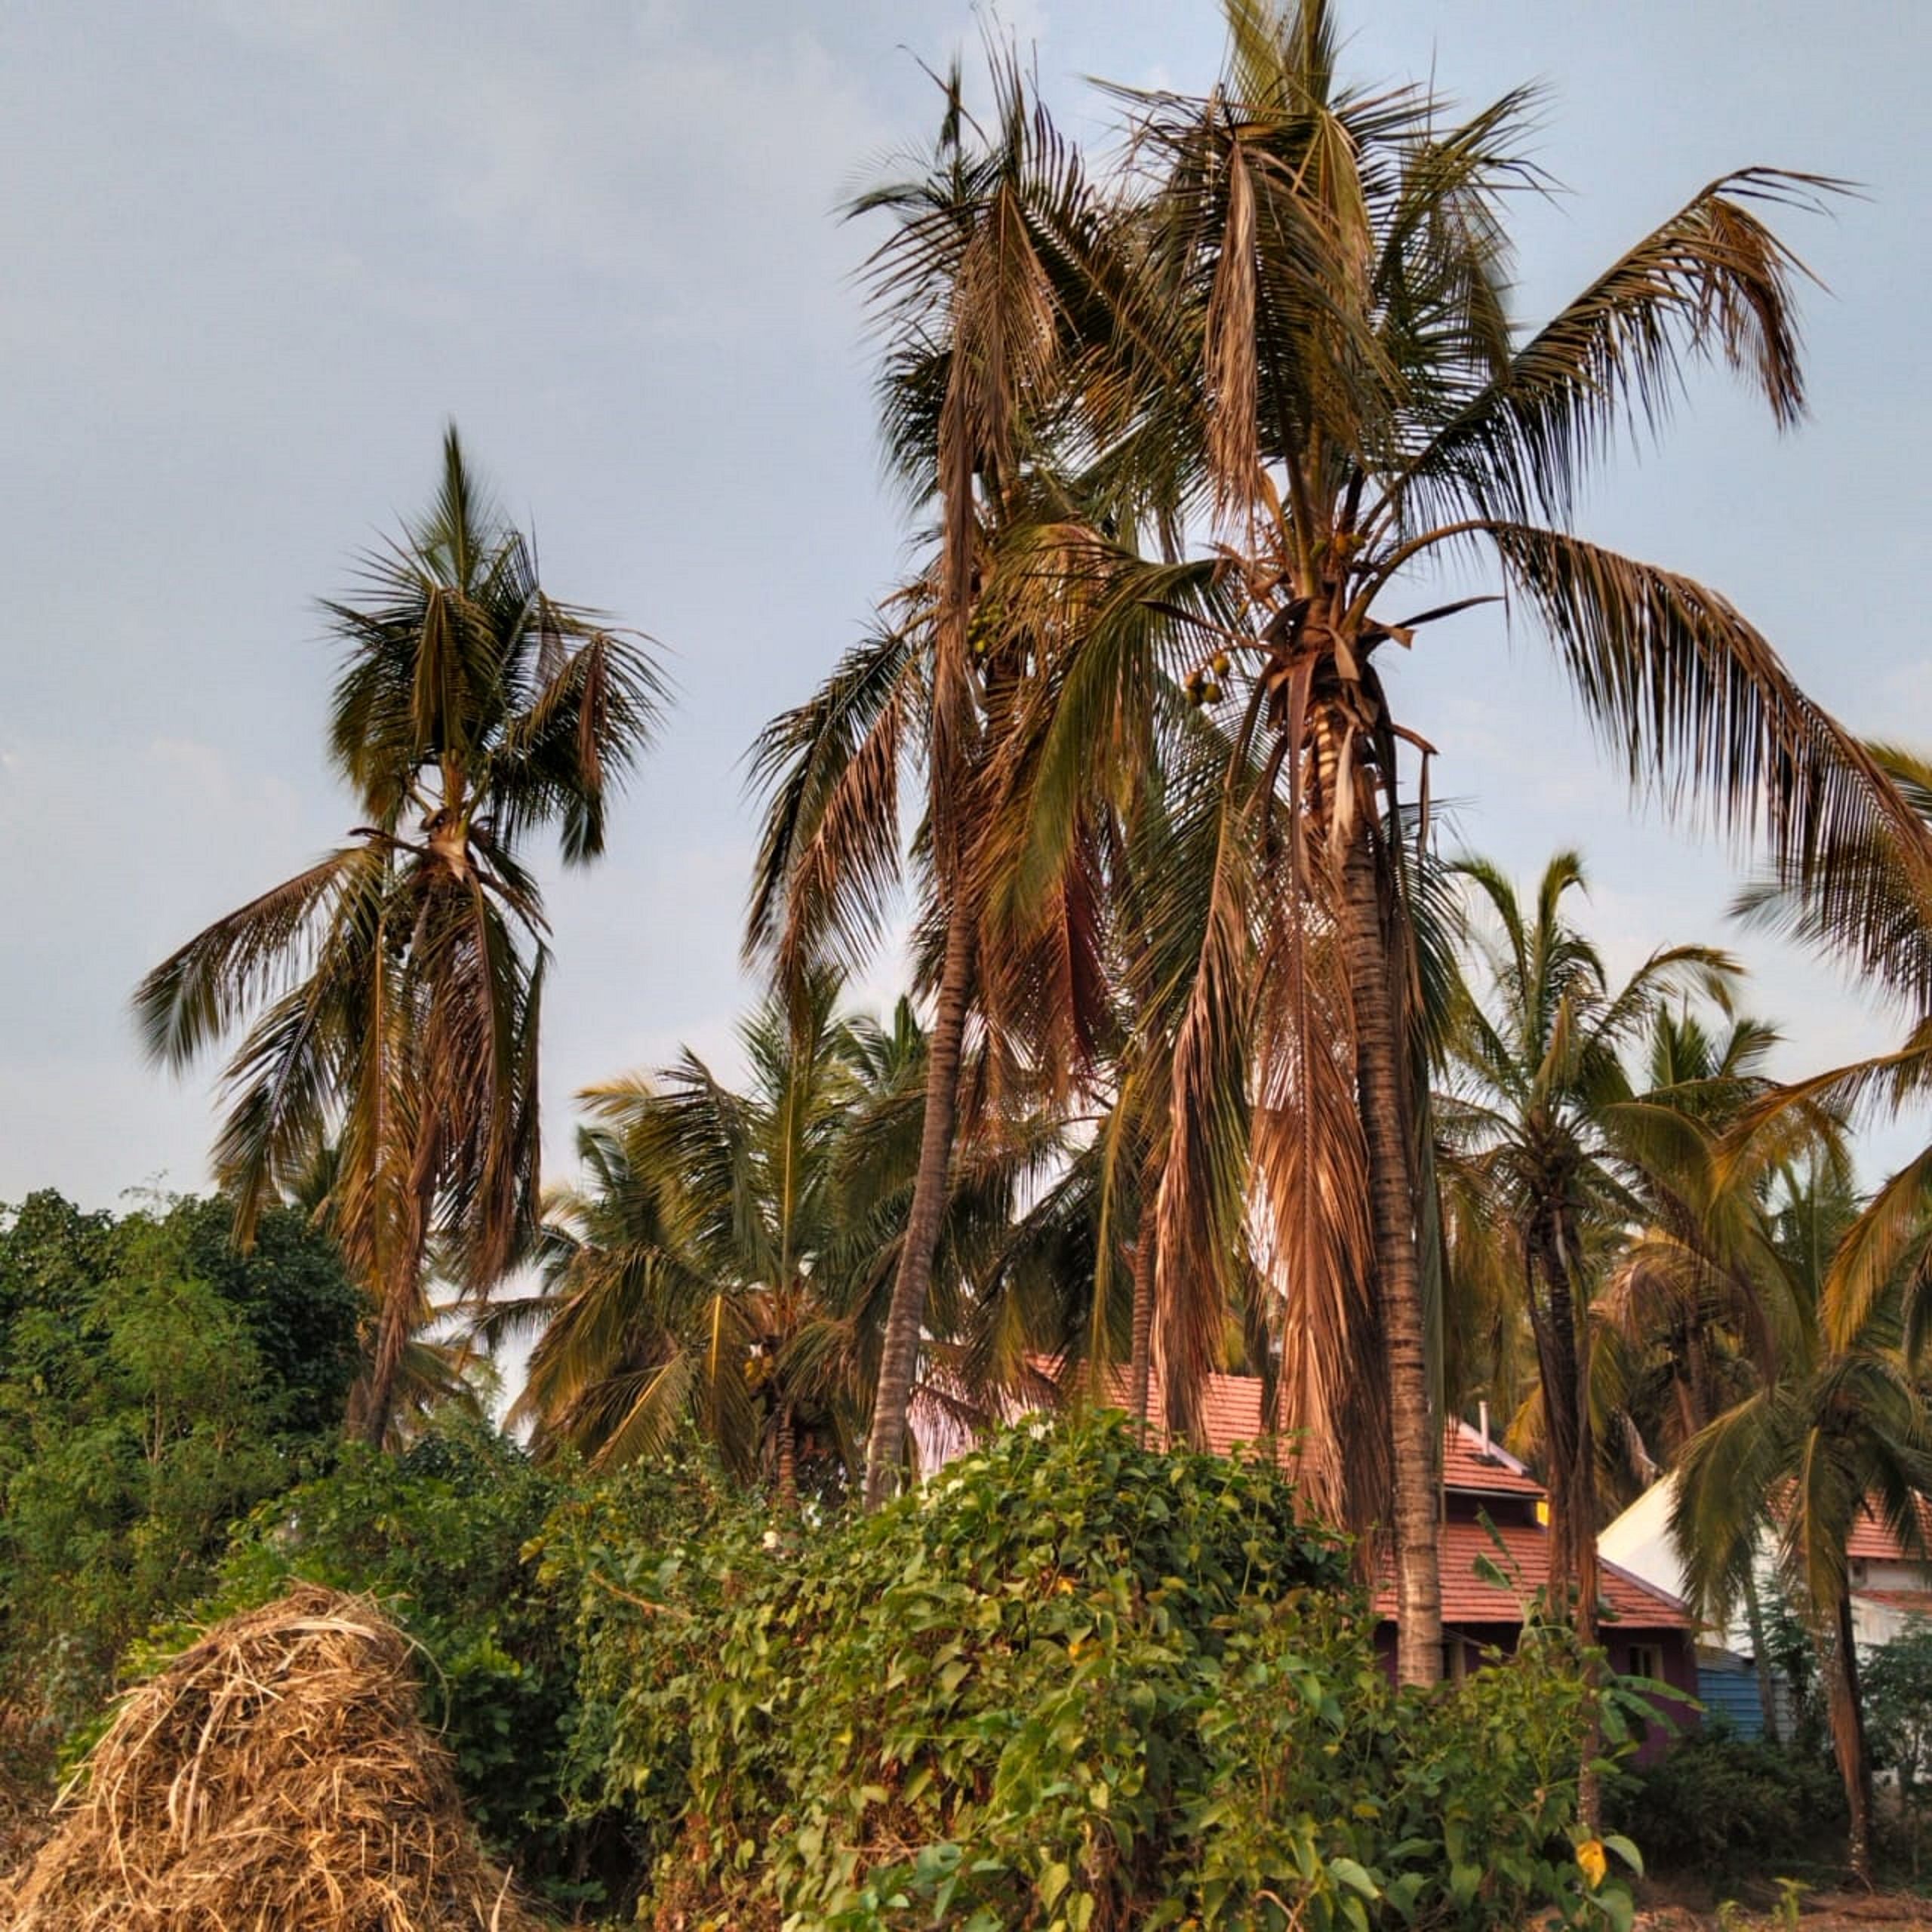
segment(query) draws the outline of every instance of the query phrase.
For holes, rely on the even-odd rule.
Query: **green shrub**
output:
[[[1932,1789],[1932,1623],[1915,1617],[1898,1636],[1866,1653],[1860,1664],[1860,1688],[1874,1767],[1897,1780],[1899,1823],[1904,1851],[1915,1876],[1920,1871],[1928,1794]]]
[[[1614,1803],[1617,1817],[1657,1866],[1724,1878],[1761,1874],[1772,1865],[1834,1857],[1842,1847],[1846,1820],[1842,1787],[1835,1768],[1823,1758],[1760,1740],[1746,1739],[1719,1718],[1687,1735],[1657,1763],[1625,1779]]]
[[[1553,1640],[1436,1698],[1396,1692],[1381,1664],[1340,1541],[1297,1517],[1291,1487],[1267,1465],[1141,1449],[1118,1417],[1014,1429],[875,1518],[814,1523],[782,1540],[761,1516],[723,1515],[709,1531],[656,1549],[589,1526],[552,1561],[576,1571],[586,1634],[586,1693],[608,1752],[608,1787],[654,1850],[658,1921],[666,1926],[1064,1927],[1134,1924],[1230,1927],[1516,1925],[1534,1908],[1628,1924],[1628,1894],[1592,1886],[1572,1847],[1583,1694],[1573,1658]]]
[[[97,1709],[112,1688],[117,1661],[130,1641],[208,1588],[232,1522],[332,1454],[354,1363],[360,1300],[333,1247],[293,1211],[275,1208],[262,1216],[254,1249],[240,1255],[229,1244],[232,1206],[219,1199],[167,1201],[120,1217],[85,1212],[45,1190],[0,1214],[0,1703],[8,1715],[0,1749],[28,1774],[42,1769],[58,1737]]]
[[[569,1476],[537,1467],[516,1444],[476,1421],[451,1414],[398,1456],[348,1445],[334,1471],[263,1506],[242,1529],[223,1565],[217,1595],[197,1608],[202,1620],[269,1601],[299,1578],[375,1596],[423,1651],[426,1720],[452,1751],[466,1801],[485,1838],[524,1882],[558,1902],[603,1898],[621,1886],[635,1863],[614,1815],[574,1804],[578,1662],[571,1607],[546,1590],[523,1552],[571,1491]]]

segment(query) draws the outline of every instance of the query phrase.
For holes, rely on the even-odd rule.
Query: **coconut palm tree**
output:
[[[841,1237],[832,1167],[865,1092],[859,1023],[838,1018],[836,980],[816,974],[794,1010],[768,1001],[740,1030],[751,1084],[734,1092],[690,1051],[654,1080],[631,1077],[585,1093],[592,1121],[579,1134],[588,1185],[555,1195],[547,1204],[543,1292],[500,1313],[494,1326],[540,1327],[517,1416],[607,1464],[663,1447],[689,1415],[742,1479],[762,1470],[787,1508],[795,1505],[801,1438],[838,1460],[863,1405],[854,1398],[854,1338],[832,1261]]]
[[[1870,1881],[1871,1772],[1859,1695],[1846,1546],[1860,1512],[1875,1509],[1909,1549],[1923,1547],[1927,1498],[1932,1494],[1932,1417],[1900,1346],[1903,1328],[1896,1289],[1866,1303],[1863,1318],[1850,1333],[1834,1332],[1828,1284],[1859,1211],[1843,1166],[1821,1158],[1785,1175],[1772,1217],[1771,1266],[1758,1285],[1789,1311],[1789,1342],[1773,1378],[1710,1423],[1684,1449],[1672,1521],[1691,1593],[1709,1614],[1724,1617],[1765,1536],[1773,1538],[1779,1567],[1817,1648],[1826,1684],[1834,1745],[1850,1814],[1850,1861],[1860,1880]]]
[[[379,1444],[390,1429],[399,1366],[426,1312],[432,1261],[474,1293],[500,1279],[534,1223],[540,998],[548,955],[540,891],[524,858],[533,836],[555,829],[566,864],[587,863],[603,851],[611,793],[650,740],[663,688],[643,641],[542,588],[533,549],[481,491],[452,427],[445,438],[441,486],[429,514],[362,559],[359,597],[323,607],[345,655],[333,695],[328,750],[363,822],[327,857],[208,927],[148,975],[135,993],[135,1012],[152,1056],[181,1067],[239,1027],[245,1029],[226,1069],[214,1168],[238,1202],[237,1238],[247,1240],[262,1201],[300,1183],[327,1146],[335,1149],[326,1217],[375,1309],[371,1359],[353,1404],[352,1426]]]
[[[1715,1029],[1686,1005],[1657,1008],[1643,1056],[1641,1091],[1602,1111],[1603,1128],[1620,1154],[1638,1212],[1610,1263],[1597,1299],[1598,1364],[1614,1367],[1614,1390],[1601,1391],[1598,1406],[1613,1409],[1645,1481],[1675,1462],[1685,1442],[1770,1372],[1780,1345],[1772,1321],[1777,1309],[1761,1301],[1754,1285],[1767,1233],[1763,1210],[1775,1171],[1727,1158],[1724,1136],[1772,1088],[1764,1066],[1780,1036],[1764,1022],[1734,1015]],[[1837,1121],[1815,1116],[1818,1151],[1841,1151]]]
[[[1429,749],[1395,715],[1377,660],[1469,603],[1390,614],[1420,567],[1487,557],[1521,611],[1540,620],[1590,717],[1638,788],[1767,844],[1781,878],[1830,887],[1847,946],[1869,958],[1886,943],[1886,906],[1830,860],[1847,838],[1883,840],[1918,903],[1932,900],[1932,841],[1878,764],[1796,686],[1763,636],[1717,592],[1585,540],[1569,528],[1577,487],[1631,420],[1661,426],[1694,364],[1727,365],[1789,425],[1804,406],[1792,297],[1798,267],[1761,211],[1814,201],[1829,183],[1757,168],[1715,182],[1621,256],[1544,326],[1524,334],[1509,313],[1508,195],[1539,183],[1520,146],[1534,102],[1518,92],[1459,121],[1426,89],[1349,90],[1338,78],[1337,12],[1327,0],[1229,0],[1229,61],[1212,94],[1126,96],[1139,180],[1137,265],[1168,327],[1120,332],[1118,380],[1084,391],[1104,406],[1088,438],[1114,448],[1112,531],[1085,542],[1077,654],[1041,681],[1051,711],[1035,733],[1035,796],[1066,798],[1120,785],[1119,759],[1142,755],[1149,684],[1169,675],[1229,720],[1230,817],[1257,824],[1342,960],[1357,1119],[1309,1103],[1301,1112],[1335,1169],[1363,1164],[1394,1438],[1403,1675],[1426,1679],[1438,1668],[1432,1474],[1435,1437],[1419,1226],[1429,1211],[1417,1174],[1408,871],[1392,838],[1399,749]],[[1201,888],[1220,906],[1177,1057],[1174,1118],[1200,1124],[1245,1105],[1225,1076],[1252,1057],[1208,1049],[1260,1014],[1300,1026],[1300,1062],[1321,1066],[1332,1010],[1302,983],[1315,946],[1280,953],[1244,943],[1248,839],[1228,838],[1229,870]],[[1229,1137],[1192,1126],[1164,1183],[1162,1278],[1177,1289],[1224,1233],[1192,1208],[1215,1190],[1185,1166]],[[1050,876],[1068,827],[1048,812],[1036,816],[1026,863]],[[1186,546],[1190,515],[1218,540]]]
[[[1764,1023],[1735,1015],[1718,1032],[1687,1008],[1657,1011],[1644,1060],[1645,1091],[1605,1111],[1604,1121],[1629,1167],[1642,1217],[1619,1245],[1598,1295],[1592,1396],[1605,1443],[1614,1438],[1622,1465],[1643,1487],[1679,1461],[1687,1444],[1720,1414],[1771,1380],[1794,1343],[1781,1324],[1784,1299],[1761,1294],[1759,1284],[1774,1272],[1770,1198],[1785,1168],[1734,1158],[1725,1138],[1771,1089],[1764,1063],[1779,1036]],[[1751,1641],[1765,1734],[1775,1738],[1780,1729],[1774,1672],[1757,1568],[1746,1565],[1736,1580]],[[1847,1157],[1841,1121],[1812,1109],[1808,1155],[1841,1162]],[[1607,1454],[1603,1474],[1614,1481]]]
[[[536,1331],[527,1382],[514,1412],[549,1444],[567,1443],[605,1466],[659,1450],[689,1420],[740,1480],[764,1479],[786,1509],[796,1506],[802,1463],[823,1487],[859,1475],[886,1310],[917,1161],[928,1041],[906,1001],[888,1029],[838,1011],[842,986],[835,974],[814,971],[789,996],[769,998],[740,1029],[749,1083],[736,1091],[690,1051],[654,1078],[629,1078],[586,1092],[592,1120],[579,1134],[587,1182],[548,1202],[540,1291],[489,1311],[489,1334]],[[989,1266],[1011,1217],[1014,1165],[962,1163],[942,1220],[934,1312],[943,1337],[965,1320],[964,1283]],[[956,1350],[936,1401],[964,1398]]]
[[[1699,946],[1655,950],[1620,987],[1613,985],[1597,949],[1565,917],[1565,897],[1586,886],[1580,859],[1565,852],[1544,868],[1532,908],[1524,908],[1509,880],[1486,861],[1466,859],[1451,869],[1469,883],[1486,922],[1472,925],[1474,960],[1451,1041],[1450,1094],[1442,1113],[1445,1133],[1485,1181],[1493,1218],[1509,1229],[1535,1346],[1550,1510],[1550,1601],[1555,1613],[1573,1621],[1586,1645],[1596,1636],[1597,1453],[1592,1418],[1593,1251],[1638,1213],[1632,1170],[1616,1138],[1619,1111],[1635,1101],[1625,1057],[1652,1029],[1660,1007],[1687,986],[1722,998],[1737,969],[1726,955]]]
[[[1067,864],[1058,874],[1058,915],[989,942],[976,866],[990,758],[1030,653],[1025,641],[993,638],[982,619],[991,543],[1029,489],[1029,466],[1048,417],[1063,408],[1071,365],[1091,328],[1096,230],[1080,162],[1032,97],[1015,57],[992,48],[994,114],[983,129],[967,111],[958,68],[946,78],[939,137],[912,175],[860,196],[851,212],[888,215],[894,229],[872,257],[868,278],[885,343],[879,388],[887,456],[911,500],[937,522],[928,566],[890,610],[888,621],[804,705],[774,721],[758,742],[753,769],[771,800],[755,885],[747,945],[789,980],[811,963],[848,960],[875,940],[903,870],[897,795],[904,762],[924,768],[924,821],[920,833],[924,977],[934,998],[918,1176],[891,1303],[867,1458],[866,1501],[876,1507],[897,1482],[960,1110],[968,1015],[997,983],[1023,1000],[1040,1034],[1059,1026],[1078,1040],[1097,994],[1093,969],[1092,865]],[[1084,818],[1071,843],[1085,854],[1091,832]]]

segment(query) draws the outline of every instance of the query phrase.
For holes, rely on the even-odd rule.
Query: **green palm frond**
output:
[[[1504,518],[1568,519],[1581,481],[1633,423],[1660,430],[1680,397],[1690,365],[1720,359],[1758,389],[1780,426],[1796,422],[1804,407],[1793,287],[1806,271],[1752,206],[1810,208],[1844,185],[1817,177],[1753,168],[1715,181],[1620,257],[1504,361],[1488,383],[1447,417],[1393,478],[1379,512],[1447,521],[1472,506]]]
[[[1898,918],[1893,896],[1871,891],[1869,878],[1833,863],[1841,852],[1884,848],[1921,899],[1921,918],[1932,913],[1932,835],[1871,752],[1798,689],[1767,642],[1726,599],[1698,583],[1554,531],[1500,521],[1484,525],[1510,577],[1537,608],[1556,641],[1585,708],[1612,749],[1624,756],[1632,781],[1680,811],[1698,799],[1722,831],[1764,838],[1780,878],[1826,909],[1834,940],[1855,961],[1898,975],[1901,964],[1887,956]],[[1932,976],[1916,992],[1932,998]]]

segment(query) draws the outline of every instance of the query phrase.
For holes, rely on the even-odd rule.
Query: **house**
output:
[[[1445,1675],[1459,1679],[1478,1666],[1485,1652],[1513,1651],[1534,1597],[1548,1583],[1547,1494],[1526,1469],[1491,1439],[1487,1430],[1456,1420],[1444,1430],[1440,1554]],[[1688,1699],[1697,1696],[1699,1678],[1693,1619],[1679,1598],[1611,1561],[1600,1561],[1600,1636],[1613,1671],[1668,1684]],[[1257,1377],[1215,1374],[1202,1391],[1202,1424],[1206,1446],[1219,1454],[1265,1441],[1261,1383]],[[1393,1669],[1396,1604],[1386,1552],[1378,1557],[1373,1601],[1379,1620],[1378,1648]],[[1060,1382],[1051,1362],[1035,1362],[1043,1399],[1084,1389],[1084,1383]],[[1124,1371],[1108,1374],[1109,1397],[1126,1407],[1128,1386]],[[1680,1725],[1695,1720],[1687,1705],[1672,1706],[1672,1720]],[[1651,1758],[1663,1747],[1661,1736],[1647,1740],[1640,1757]],[[1285,1461],[1291,1446],[1283,1441],[1277,1451]]]
[[[1477,1666],[1485,1651],[1514,1650],[1531,1600],[1549,1580],[1547,1493],[1524,1467],[1491,1439],[1486,1430],[1456,1420],[1445,1430],[1442,1468],[1442,1514],[1439,1549],[1445,1675],[1459,1678]],[[1692,1618],[1682,1601],[1599,1555],[1599,1638],[1613,1672],[1668,1684],[1684,1697],[1666,1707],[1678,1727],[1695,1721],[1688,1700],[1697,1694],[1698,1678]],[[1379,1561],[1374,1604],[1383,1620],[1380,1644],[1392,1657],[1396,1604],[1389,1558]],[[1662,1751],[1666,1739],[1660,1734],[1645,1740],[1638,1761],[1646,1761]]]
[[[1905,1548],[1894,1530],[1875,1511],[1867,1509],[1858,1518],[1847,1546],[1855,1641],[1862,1645],[1878,1647],[1901,1635],[1915,1621],[1932,1617],[1932,1503],[1921,1503],[1921,1532],[1916,1550]]]
[[[1901,1632],[1914,1619],[1932,1617],[1932,1503],[1924,1506],[1920,1549],[1908,1549],[1877,1511],[1867,1508],[1857,1520],[1847,1548],[1854,1640],[1862,1647],[1882,1644]],[[1661,1591],[1681,1594],[1685,1586],[1684,1567],[1669,1531],[1677,1482],[1673,1474],[1656,1482],[1604,1528],[1599,1548],[1629,1571]],[[1724,1711],[1740,1731],[1748,1737],[1762,1734],[1764,1716],[1752,1638],[1741,1607],[1727,1627],[1704,1629],[1698,1649],[1698,1695],[1710,1709]],[[1760,1543],[1756,1567],[1761,1596],[1767,1601],[1777,1595],[1772,1531],[1767,1527]],[[1792,1718],[1789,1687],[1780,1676],[1772,1680],[1773,1715],[1780,1733],[1789,1736]]]

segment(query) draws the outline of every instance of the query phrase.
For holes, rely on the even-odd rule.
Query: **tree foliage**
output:
[[[135,991],[135,1013],[151,1056],[179,1068],[240,1030],[223,1078],[226,1108],[214,1154],[217,1178],[235,1197],[238,1235],[245,1242],[264,1204],[304,1188],[326,1156],[328,1223],[377,1305],[368,1376],[357,1392],[358,1428],[378,1444],[389,1433],[404,1355],[426,1315],[430,1260],[478,1293],[499,1280],[533,1230],[537,1189],[539,1044],[548,928],[525,851],[534,834],[555,830],[566,863],[588,863],[603,851],[610,796],[651,737],[662,694],[660,677],[641,641],[543,588],[533,546],[487,495],[451,428],[445,437],[440,486],[429,512],[362,559],[361,598],[323,607],[344,652],[329,722],[330,758],[365,820],[327,857],[207,927],[152,971]]]
[[[205,1589],[233,1520],[296,1478],[338,1432],[356,1361],[355,1337],[362,1303],[331,1246],[289,1211],[263,1216],[254,1250],[244,1257],[228,1244],[232,1204],[214,1199],[159,1203],[115,1220],[42,1192],[0,1219],[0,1682],[15,1710],[30,1713],[42,1742],[91,1714],[104,1694],[126,1644]]]
[[[795,1542],[749,1516],[645,1555],[592,1536],[584,1546],[592,1678],[611,1700],[609,1780],[657,1854],[654,1899],[660,1924],[1072,1928],[1132,1924],[1255,1927],[1505,1925],[1533,1906],[1627,1924],[1628,1894],[1595,1882],[1571,1841],[1583,1696],[1571,1653],[1533,1638],[1520,1657],[1435,1700],[1397,1692],[1375,1654],[1365,1607],[1348,1586],[1343,1543],[1302,1519],[1281,1472],[1260,1462],[1137,1447],[1128,1420],[1118,1414],[1012,1429],[872,1518],[843,1518]]]

